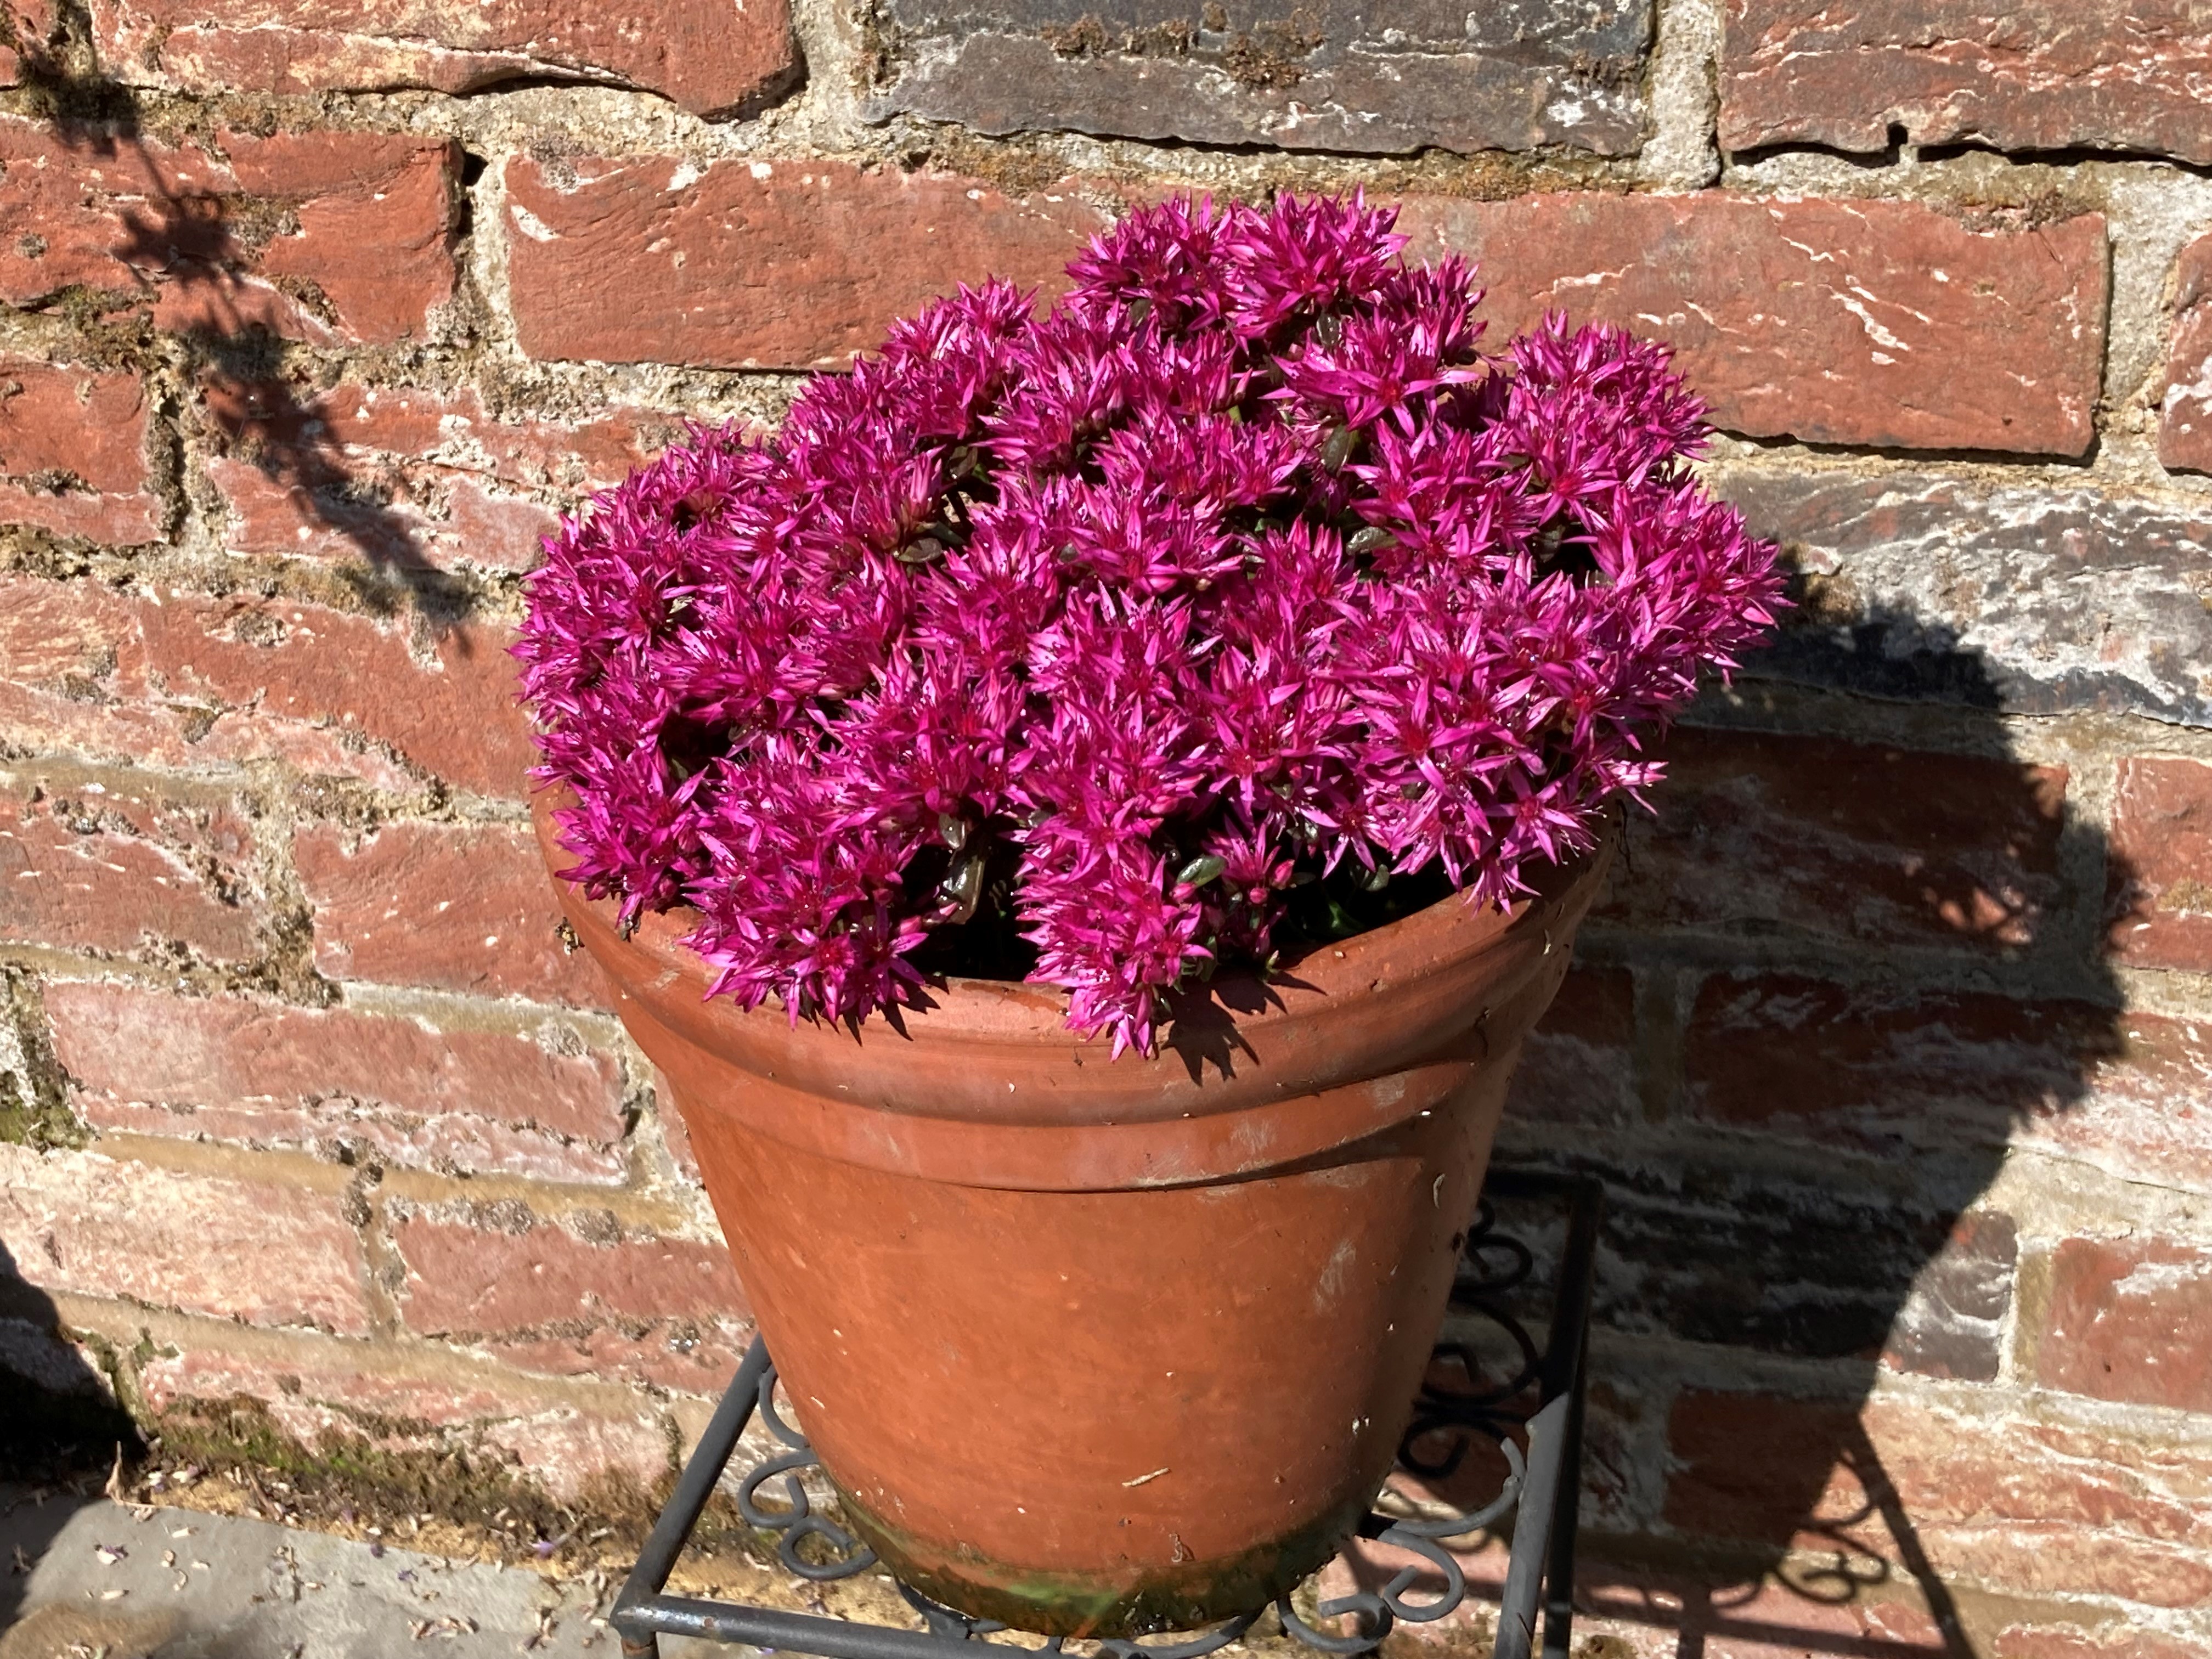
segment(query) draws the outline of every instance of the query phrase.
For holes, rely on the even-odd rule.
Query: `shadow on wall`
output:
[[[144,1449],[137,1428],[113,1395],[109,1380],[63,1333],[58,1309],[47,1294],[26,1279],[7,1243],[0,1241],[0,1393],[9,1403],[0,1413],[0,1480],[46,1483],[69,1481],[89,1474],[105,1480],[119,1447],[127,1467],[136,1462]]]
[[[71,289],[46,301],[72,310],[108,350],[145,360],[154,336],[143,324],[126,345],[102,324],[114,312],[155,307],[155,321],[171,336],[188,393],[199,409],[206,435],[226,457],[246,461],[285,495],[301,517],[356,549],[367,568],[343,565],[336,573],[375,609],[391,611],[410,603],[437,634],[456,634],[455,647],[465,655],[473,647],[462,623],[471,607],[467,588],[427,558],[415,526],[393,509],[389,488],[354,471],[334,433],[326,398],[313,388],[271,319],[290,314],[311,319],[328,306],[311,285],[250,276],[254,249],[283,228],[272,203],[192,187],[174,151],[143,131],[136,93],[94,70],[88,42],[25,46],[21,78],[49,112],[47,132],[64,151],[100,166],[115,193],[143,198],[119,214],[124,235],[106,251],[139,276],[137,294]]]
[[[146,1448],[132,1420],[114,1398],[107,1378],[62,1334],[57,1309],[50,1297],[24,1279],[7,1245],[0,1243],[0,1513],[14,1511],[6,1528],[9,1541],[33,1564],[82,1503],[100,1492],[118,1454],[127,1468],[143,1455]],[[0,1567],[0,1633],[14,1624],[27,1581],[21,1571]],[[17,1482],[29,1492],[5,1491]]]
[[[1626,859],[1583,942],[1577,976],[1524,1068],[1504,1156],[1589,1170],[1606,1178],[1610,1204],[1597,1300],[1583,1584],[1590,1611],[1666,1631],[1677,1659],[1756,1644],[1869,1659],[1977,1655],[1923,1533],[1972,1522],[2016,1449],[1981,1445],[1968,1427],[1910,1445],[1912,1468],[1887,1468],[1865,1407],[1882,1371],[1984,1382],[2002,1376],[2018,1258],[2012,1219],[1983,1201],[2014,1137],[2063,1139],[2124,1045],[2120,988],[2099,949],[2105,883],[2126,884],[2100,834],[2064,817],[2065,779],[2013,753],[1985,660],[1904,617],[1875,617],[1842,632],[1800,624],[1740,682],[1745,706],[1775,699],[1769,730],[1745,731],[1727,706],[1669,740],[1672,774],[1654,818],[1634,814]],[[1863,717],[1869,696],[1941,704],[1942,755],[1867,740],[1774,734],[1773,727],[1838,693]],[[1635,1074],[1593,1079],[1585,1065],[1609,1018]],[[1920,718],[1902,709],[1865,724],[1905,730]]]

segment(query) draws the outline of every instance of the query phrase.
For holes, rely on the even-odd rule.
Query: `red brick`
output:
[[[2203,1659],[2203,1649],[2196,1643],[2184,1641],[2140,1628],[2125,1626],[2090,1631],[2074,1626],[2028,1626],[2010,1624],[1999,1632],[1990,1659]]]
[[[156,322],[165,329],[235,337],[254,328],[315,343],[391,343],[422,336],[431,308],[452,297],[458,148],[449,141],[365,132],[282,134],[263,138],[223,132],[212,149],[114,137],[87,129],[0,117],[0,222],[35,227],[35,236],[0,244],[0,301],[27,305],[75,283],[151,301]]]
[[[1711,405],[1715,424],[1731,432],[1838,443],[2080,455],[2090,446],[2101,379],[2108,274],[2104,220],[2089,214],[2045,225],[1998,214],[1978,227],[1916,202],[1576,193],[1483,203],[1426,197],[1407,203],[1401,222],[1418,258],[1455,248],[1479,260],[1491,340],[1533,326],[1547,310],[1618,325],[1672,343],[1679,367]]]
[[[562,1222],[542,1219],[512,1202],[394,1214],[390,1234],[407,1270],[398,1300],[406,1327],[422,1334],[470,1339],[554,1334],[624,1320],[689,1320],[713,1325],[750,1317],[725,1246],[718,1240],[696,1241],[629,1231],[605,1212]]]
[[[387,567],[469,562],[517,571],[531,568],[540,556],[539,543],[585,493],[615,483],[682,429],[677,419],[617,406],[581,420],[495,418],[471,386],[444,396],[428,389],[262,381],[202,386],[197,410],[210,451],[204,469],[228,503],[223,544],[232,552],[368,561]]]
[[[2014,1133],[2014,1144],[2056,1150],[2126,1178],[2212,1194],[2212,1022],[2166,1018],[2131,1011],[2117,1021],[2117,1048],[2087,1073],[2087,1087],[2072,1103],[2041,1110]]]
[[[0,1143],[0,1237],[21,1277],[48,1291],[114,1297],[266,1325],[310,1324],[347,1334],[364,1331],[368,1325],[362,1242],[342,1217],[337,1194],[204,1173],[183,1174],[86,1152],[36,1154],[26,1147]]]
[[[2120,763],[2116,780],[2107,859],[2107,914],[2110,948],[2121,960],[2134,966],[2212,971],[2212,765],[2182,759],[2135,757]]]
[[[1693,1005],[1685,1044],[1687,1112],[1694,1120],[1735,1127],[1751,1127],[1866,1150],[2004,1144],[2013,1126],[2038,1110],[2061,1109],[2081,1093],[2088,1073],[2120,1048],[2119,1013],[2075,1002],[2023,1002],[1991,994],[1943,992],[1889,985],[1848,986],[1797,975],[1747,972],[1705,979]]]
[[[136,376],[54,366],[13,357],[0,359],[0,522],[36,526],[55,532],[109,543],[141,544],[160,538],[165,507],[149,471],[145,451],[146,410],[143,386]]]
[[[2126,1178],[2199,1191],[2212,1190],[2212,1024],[2071,1001],[2022,1001],[1989,993],[1942,992],[1882,985],[1848,987],[1795,975],[1746,973],[1708,978],[1695,1000],[1686,1043],[1687,1112],[1696,1121],[1890,1155],[1971,1146],[2029,1146],[2086,1161]]]
[[[395,1162],[574,1180],[615,1181],[621,1176],[617,1143],[624,1132],[619,1066],[556,1025],[538,1033],[462,1029],[437,1031],[421,1021],[345,1010],[308,1010],[236,998],[185,999],[138,988],[99,983],[50,983],[45,994],[57,1055],[75,1082],[77,1106],[94,1123],[142,1132],[264,1144],[324,1146],[340,1139],[364,1140]]]
[[[117,787],[91,779],[41,776],[35,769],[0,772],[0,940],[122,952],[173,941],[217,961],[240,962],[257,956],[258,888],[251,827],[233,806],[167,796],[158,786],[117,775]]]
[[[563,0],[428,0],[398,8],[343,0],[92,0],[91,18],[104,69],[127,82],[206,93],[368,91],[421,88],[459,94],[520,79],[571,78],[625,84],[663,94],[697,115],[726,114],[783,85],[797,66],[785,0],[750,0],[740,9],[700,0],[667,0],[647,11],[617,10]]]
[[[2048,1312],[2037,1348],[2037,1379],[2046,1386],[2110,1401],[2212,1413],[2212,1250],[2166,1240],[2134,1237],[2111,1241],[2068,1239],[2053,1254]]]
[[[404,627],[301,603],[241,593],[214,598],[156,587],[125,594],[90,581],[53,582],[19,577],[0,582],[0,734],[36,750],[65,750],[171,768],[276,758],[305,771],[356,775],[386,788],[412,788],[411,768],[483,793],[521,796],[533,757],[503,629],[464,623],[411,645]]]
[[[878,343],[889,323],[933,297],[994,274],[1057,292],[1066,263],[1108,219],[1068,186],[1016,198],[975,179],[933,173],[866,172],[837,161],[725,161],[702,167],[678,158],[546,161],[519,156],[506,166],[511,296],[520,344],[532,356],[742,368],[836,367]]]
[[[314,958],[318,969],[334,979],[366,980],[482,994],[611,1006],[611,991],[586,955],[566,952],[554,933],[561,911],[534,836],[526,825],[411,823],[392,823],[357,839],[331,825],[304,827],[294,835],[294,859],[313,911]]]
[[[1635,985],[1632,975],[1624,969],[1578,968],[1570,971],[1554,1002],[1525,1042],[1512,1082],[1508,1109],[1520,1121],[1623,1127],[1642,1121],[1633,1050]]]
[[[1619,860],[1600,915],[1646,927],[1680,927],[1881,944],[1950,945],[1990,952],[2034,943],[2060,887],[2057,855],[2067,775],[2063,769],[1812,738],[1683,727],[1671,733],[1662,750],[1668,780],[1652,797],[1657,815],[1631,814],[1628,855]]]
[[[2212,1512],[2203,1506],[2212,1458],[2160,1435],[2142,1439],[2021,1420],[1991,1421],[1881,1397],[1856,1407],[1693,1390],[1680,1395],[1670,1417],[1668,1452],[1674,1467],[1664,1505],[1666,1524],[1692,1537],[1850,1555],[1904,1565],[1911,1541],[1898,1533],[1908,1525],[1936,1573],[2017,1594],[2077,1596],[2086,1589],[2159,1607],[2193,1608],[2212,1595]]]
[[[2191,242],[2179,255],[2176,281],[2176,308],[2170,339],[2159,445],[2160,463],[2171,469],[2212,473],[2212,234]]]
[[[1965,142],[2008,150],[2106,149],[2212,162],[2212,125],[2204,119],[2203,84],[2212,70],[2212,11],[2197,0],[2106,0],[2086,7],[2072,0],[2038,0],[1993,8],[1983,0],[1872,0],[1842,9],[1817,0],[1729,0],[1720,72],[1720,144],[1732,152],[1780,143],[1808,143],[1862,153],[1884,149],[1891,126],[1902,126],[1908,142],[1926,146]]]

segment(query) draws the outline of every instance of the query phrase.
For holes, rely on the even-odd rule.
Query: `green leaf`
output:
[[[1212,855],[1201,855],[1192,859],[1177,872],[1175,881],[1177,885],[1202,886],[1218,878],[1225,869],[1225,863],[1221,858]]]

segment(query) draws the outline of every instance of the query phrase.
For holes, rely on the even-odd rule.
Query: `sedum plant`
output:
[[[1149,1051],[1170,990],[1462,889],[1469,903],[1510,903],[1534,866],[1589,849],[1608,799],[1658,779],[1647,738],[1769,627],[1780,592],[1773,552],[1692,477],[1704,409],[1653,344],[1558,319],[1486,356],[1467,264],[1406,265],[1392,213],[1352,199],[1279,199],[1271,210],[1180,200],[1133,212],[1072,263],[1073,288],[1045,313],[1004,283],[963,289],[893,327],[879,355],[809,382],[774,435],[703,428],[590,504],[549,540],[517,653],[540,728],[541,778],[574,792],[557,817],[574,882],[637,915],[684,905],[718,994],[835,1020],[925,1000],[932,976],[979,972],[1065,987],[1073,1029]]]

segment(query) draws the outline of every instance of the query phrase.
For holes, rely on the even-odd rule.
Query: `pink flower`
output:
[[[539,726],[540,776],[574,792],[559,820],[574,880],[637,913],[688,905],[718,993],[839,1021],[912,1000],[971,935],[1033,945],[1033,978],[1066,988],[1072,1028],[1150,1050],[1168,992],[1227,966],[1268,962],[1299,884],[1439,869],[1474,902],[1510,902],[1534,867],[1589,848],[1606,802],[1657,781],[1644,747],[1712,670],[1725,673],[1765,635],[1780,599],[1773,554],[1686,471],[1705,439],[1702,407],[1653,344],[1554,319],[1486,358],[1467,266],[1407,267],[1390,211],[1353,198],[1279,198],[1270,210],[1178,200],[1133,213],[1073,262],[1073,289],[1046,314],[1003,282],[964,289],[894,326],[879,356],[810,382],[773,438],[702,428],[591,504],[549,539],[517,653]]]

